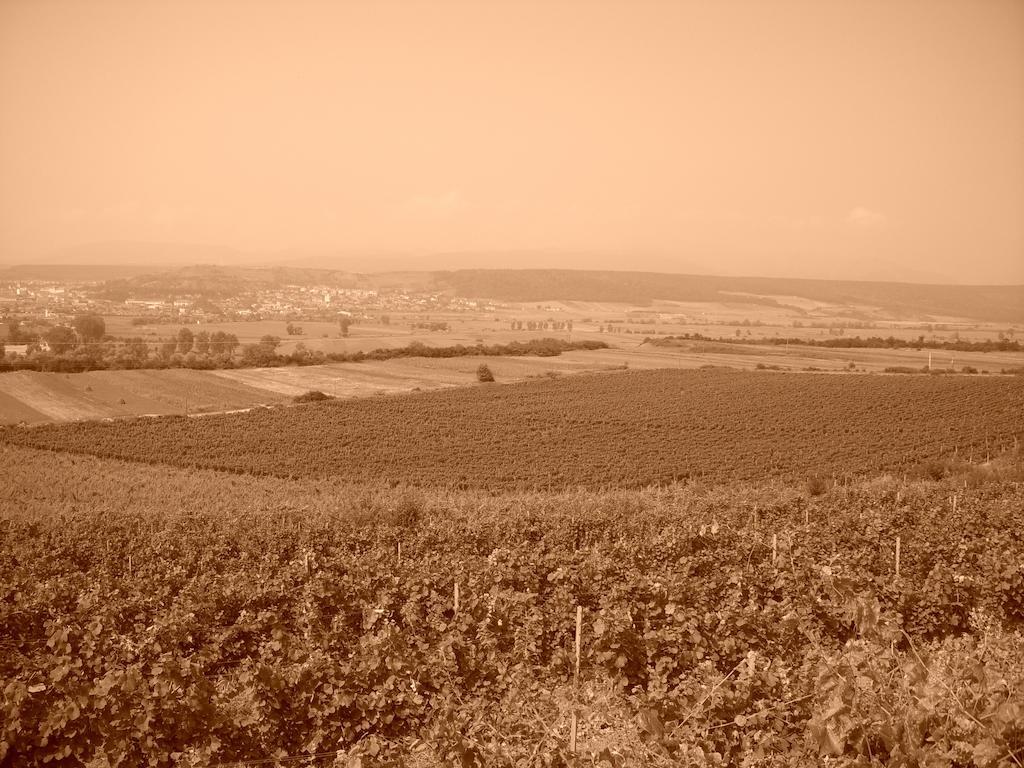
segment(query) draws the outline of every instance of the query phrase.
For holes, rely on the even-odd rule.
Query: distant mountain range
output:
[[[324,251],[292,249],[260,251],[249,251],[203,244],[120,241],[87,244],[38,255],[31,259],[0,256],[0,271],[5,262],[24,271],[30,271],[33,267],[55,265],[122,267],[125,271],[121,276],[138,273],[139,266],[151,272],[161,269],[179,268],[198,264],[241,267],[302,267],[335,271],[366,272],[418,271],[499,265],[504,265],[505,254],[497,253],[481,258],[480,254],[441,254],[380,251]],[[523,266],[542,266],[548,262],[535,254],[534,260]]]
[[[824,280],[849,280],[941,284],[958,284],[958,280],[946,274],[938,263],[915,265],[895,263],[880,256],[863,256],[854,260],[824,259],[813,253],[766,252],[758,255],[618,249],[601,250],[543,249],[515,250],[413,251],[314,249],[249,250],[201,243],[129,241],[109,241],[83,244],[42,253],[26,254],[0,253],[0,265],[88,265],[123,266],[127,272],[141,266],[150,270],[204,264],[224,266],[299,267],[363,273],[491,269],[641,270],[646,272],[737,277],[753,274],[768,277],[800,277]],[[986,282],[981,272],[972,271],[974,284]]]
[[[667,274],[663,273],[568,270],[460,270],[435,273],[437,281],[454,289],[458,295],[526,302],[550,300],[617,302],[645,305],[657,300],[696,302],[735,302],[740,300],[774,304],[785,303],[784,297],[797,297],[830,304],[877,307],[896,318],[931,316],[968,318],[995,322],[1024,323],[1024,286],[965,286],[878,282]]]

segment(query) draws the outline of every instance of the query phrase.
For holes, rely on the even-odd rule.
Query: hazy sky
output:
[[[1024,3],[1019,0],[830,0],[513,2],[226,0],[0,0],[0,258],[13,262],[43,258],[48,251],[99,241],[183,242],[256,250],[491,251],[599,252],[594,267],[674,269],[749,274],[947,279],[968,282],[1024,282]]]

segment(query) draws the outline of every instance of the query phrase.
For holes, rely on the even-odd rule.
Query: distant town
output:
[[[288,335],[302,336],[302,322],[337,323],[339,336],[346,337],[349,326],[365,321],[389,326],[392,314],[402,315],[405,323],[428,330],[448,330],[445,322],[430,321],[431,313],[494,312],[503,305],[455,297],[439,291],[418,291],[340,287],[332,285],[292,285],[244,284],[236,292],[217,289],[186,293],[169,286],[165,289],[132,290],[119,281],[72,281],[21,279],[0,282],[0,358],[50,352],[117,339],[128,340],[132,334],[109,335],[104,323],[103,333],[90,332],[82,323],[82,318],[127,318],[133,326],[178,325],[185,327],[201,324],[270,321],[283,321]]]
[[[389,312],[428,312],[432,310],[485,312],[498,310],[500,304],[454,297],[435,291],[416,292],[395,290],[378,290],[320,285],[293,285],[248,287],[236,294],[212,299],[202,295],[170,295],[158,297],[113,296],[104,282],[69,282],[46,280],[19,280],[0,283],[0,315],[16,315],[58,324],[84,313],[143,318],[147,321],[191,323],[260,320],[286,320],[331,321],[342,315],[353,317],[378,317]]]

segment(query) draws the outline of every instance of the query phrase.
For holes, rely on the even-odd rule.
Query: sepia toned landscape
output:
[[[870,3],[802,0],[481,2],[3,0],[0,20],[0,768],[576,768],[790,768],[1008,768],[1024,766],[1024,4],[1011,0]]]

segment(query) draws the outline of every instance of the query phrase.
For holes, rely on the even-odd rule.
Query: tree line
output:
[[[826,348],[844,348],[924,349],[966,352],[1018,352],[1024,349],[1019,341],[1005,338],[995,340],[969,341],[960,339],[948,340],[927,339],[923,336],[913,339],[903,339],[892,336],[885,337],[873,336],[863,338],[859,336],[822,339],[811,339],[790,337],[743,338],[742,341],[726,337],[715,338],[697,333],[689,333],[678,336],[668,336],[660,338],[645,338],[644,343],[649,343],[656,346],[667,345],[680,341],[710,341],[724,343],[740,343],[746,345],[785,346],[802,346]]]
[[[571,342],[547,338],[501,345],[484,345],[433,347],[417,342],[398,348],[384,348],[366,352],[328,352],[310,349],[301,341],[289,352],[280,352],[281,338],[266,334],[258,342],[242,345],[235,334],[218,331],[194,331],[184,326],[174,336],[154,341],[138,337],[119,339],[106,335],[102,316],[82,316],[70,326],[57,326],[30,338],[15,323],[13,335],[8,328],[8,341],[28,344],[25,356],[7,355],[0,341],[0,372],[26,370],[46,372],[81,372],[93,370],[187,368],[200,370],[297,365],[314,365],[335,362],[357,362],[408,357],[512,356],[519,355],[554,356],[566,351],[605,348],[607,344],[591,341]]]

